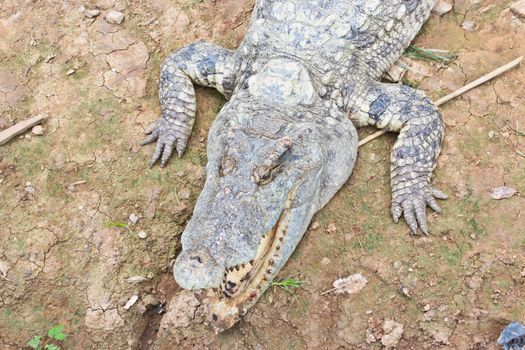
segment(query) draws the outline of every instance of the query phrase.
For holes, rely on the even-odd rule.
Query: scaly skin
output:
[[[254,304],[285,263],[302,237],[313,215],[328,202],[350,176],[357,153],[357,137],[355,126],[372,125],[400,133],[391,156],[392,205],[391,210],[394,221],[404,216],[413,233],[419,229],[428,234],[425,211],[427,205],[440,212],[435,198],[446,198],[444,194],[430,185],[430,178],[440,151],[444,128],[438,109],[420,92],[404,86],[383,84],[378,81],[381,74],[397,60],[429,16],[434,0],[259,0],[256,4],[247,34],[237,51],[230,51],[207,43],[195,43],[172,54],[162,66],[159,90],[162,114],[145,143],[158,140],[151,164],[159,160],[164,166],[174,150],[182,155],[193,124],[195,113],[195,94],[191,82],[215,88],[230,99],[222,109],[209,132],[207,180],[182,237],[182,251],[175,264],[174,275],[180,286],[187,289],[207,289],[201,296],[210,309],[209,321],[219,331],[229,328]]]

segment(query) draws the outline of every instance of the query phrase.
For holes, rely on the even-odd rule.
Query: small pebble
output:
[[[128,310],[132,306],[136,303],[139,297],[138,295],[134,295],[132,296],[131,296],[124,306],[124,309]]]
[[[398,270],[399,269],[401,268],[402,264],[400,261],[395,261],[393,264],[394,269]]]
[[[424,311],[426,312],[430,310],[431,308],[430,304],[426,304],[423,308]]]
[[[144,239],[147,238],[147,235],[145,231],[139,231],[137,234],[137,235],[140,239]]]
[[[376,342],[377,340],[373,334],[372,333],[368,333],[367,332],[365,341],[369,344]]]
[[[318,221],[316,221],[312,223],[309,228],[310,230],[314,230],[318,229],[320,225]]]
[[[174,208],[174,212],[177,213],[179,213],[185,211],[187,209],[187,205],[183,203],[179,203],[181,204],[175,206]]]
[[[463,21],[461,25],[464,29],[470,32],[474,32],[475,30],[475,23],[471,21],[465,20],[467,21]]]
[[[70,69],[67,71],[66,70],[66,75],[68,76],[73,74],[74,72],[75,74],[75,69],[72,68]]]
[[[32,134],[39,136],[44,135],[44,130],[42,126],[41,125],[37,125],[32,128]]]
[[[110,10],[104,17],[104,18],[108,23],[115,24],[121,24],[125,17],[124,13],[118,11]]]
[[[100,10],[96,9],[91,9],[93,10],[86,10],[84,11],[84,15],[89,18],[93,18],[97,17],[100,13]]]
[[[131,213],[129,217],[129,221],[133,224],[137,224],[138,220],[139,222],[139,218],[135,213]]]
[[[446,1],[440,0],[436,2],[436,4],[432,10],[432,12],[440,16],[445,14],[452,10],[453,6],[452,4]]]
[[[321,260],[321,264],[325,266],[330,265],[331,261],[329,258],[325,257]]]
[[[31,182],[27,181],[25,184],[25,188],[24,189],[27,193],[34,194],[35,192],[36,191]]]
[[[151,294],[146,294],[146,295],[142,297],[142,300],[146,307],[147,307],[159,304],[159,299],[155,296]]]
[[[146,277],[137,275],[138,276],[132,276],[126,279],[126,282],[131,283],[140,283],[146,281],[147,279]]]
[[[401,293],[402,294],[407,297],[411,297],[411,295],[410,291],[407,287],[401,286],[399,290]]]
[[[182,189],[179,193],[179,198],[182,199],[188,199],[190,197],[191,193],[189,189]]]

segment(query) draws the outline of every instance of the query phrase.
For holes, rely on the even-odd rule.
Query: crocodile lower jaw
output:
[[[273,228],[263,236],[254,259],[247,263],[228,268],[224,275],[223,282],[219,288],[208,289],[204,291],[200,298],[208,307],[208,321],[217,333],[221,332],[232,327],[256,302],[266,289],[277,273],[276,262],[280,260],[280,252],[288,231],[291,198],[289,196],[284,209]]]

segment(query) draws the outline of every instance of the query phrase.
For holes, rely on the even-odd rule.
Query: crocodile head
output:
[[[233,99],[221,110],[210,131],[208,142],[208,158],[206,183],[194,209],[193,215],[182,235],[182,251],[175,262],[174,275],[177,282],[184,289],[198,290],[209,311],[208,319],[217,332],[230,328],[258,299],[290,256],[305,232],[314,213],[329,200],[349,177],[356,155],[356,131],[345,115],[329,116],[330,111],[312,109],[303,111],[270,108],[255,101],[241,102]],[[321,113],[327,114],[326,119],[318,118]]]

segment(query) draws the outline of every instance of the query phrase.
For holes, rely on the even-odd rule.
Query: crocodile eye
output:
[[[221,160],[220,164],[219,165],[219,175],[222,177],[231,173],[236,170],[236,164],[235,159],[234,159],[229,156],[224,156]]]

